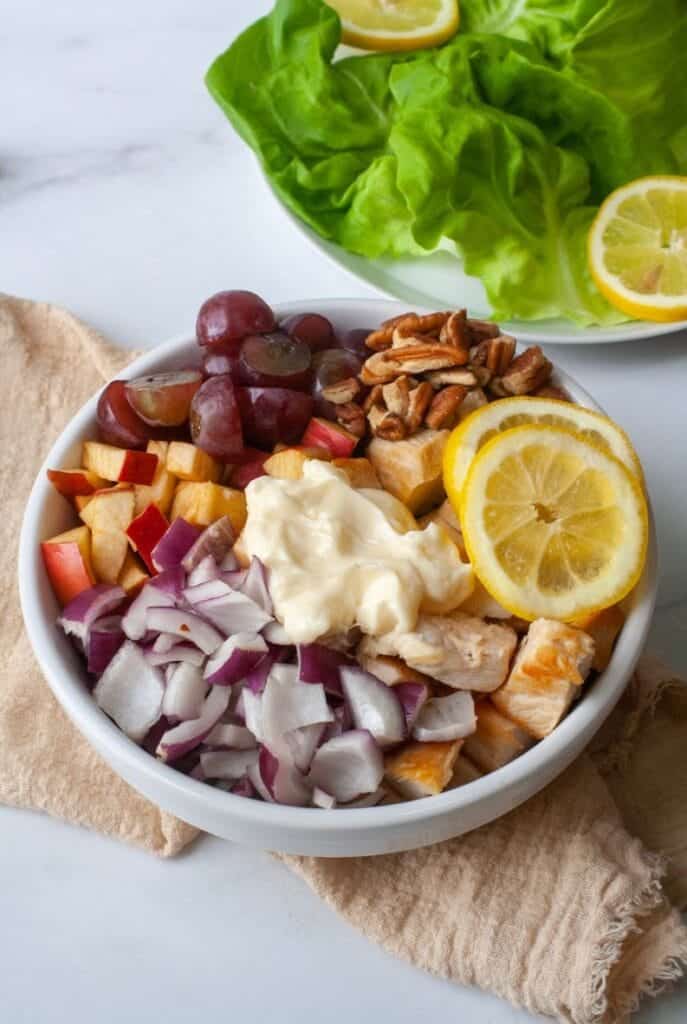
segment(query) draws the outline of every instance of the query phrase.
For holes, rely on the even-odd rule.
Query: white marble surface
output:
[[[94,4],[81,0],[4,0],[0,37],[0,290],[65,304],[123,344],[149,346],[190,326],[201,299],[221,287],[249,287],[272,299],[372,294],[318,257],[287,223],[258,181],[254,163],[205,92],[202,72],[242,26],[269,6],[266,1],[213,0]],[[335,1024],[353,1017],[363,1024],[385,1017],[409,1024],[423,1018],[502,1024],[533,1019],[487,995],[457,989],[392,960],[340,922],[275,861],[217,840],[205,839],[177,861],[169,864],[35,814],[1,809],[0,958],[3,964],[2,1019],[18,1024],[98,1021],[102,1024],[228,1016],[255,1021],[325,1016]],[[687,548],[684,528],[687,488],[685,465],[687,338],[675,336],[658,341],[590,349],[559,348],[554,354],[630,432],[643,458],[656,511],[662,557],[660,605],[652,637],[653,647],[687,671]],[[683,989],[644,1011],[643,1024],[676,1024],[687,1016],[687,993]]]

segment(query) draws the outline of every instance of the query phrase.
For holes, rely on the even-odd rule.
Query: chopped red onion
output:
[[[168,762],[176,761],[203,742],[227,709],[229,701],[229,689],[220,687],[213,687],[204,701],[200,716],[196,719],[183,722],[168,731],[162,736],[156,752],[158,757]]]
[[[252,600],[237,592],[230,592],[224,595],[205,600],[194,606],[198,613],[211,622],[227,636],[239,633],[259,633],[269,620],[269,616]]]
[[[270,622],[263,628],[262,633],[266,640],[271,644],[282,646],[292,646],[292,641],[281,623],[275,620]]]
[[[282,739],[284,733],[310,725],[326,723],[333,720],[333,715],[327,703],[323,687],[317,684],[304,684],[297,679],[297,666],[275,664],[271,670],[262,697],[262,731],[266,742],[274,754],[280,756],[284,751]],[[245,700],[249,691],[243,695]]]
[[[297,768],[286,759],[276,757],[266,746],[262,746],[259,753],[258,768],[259,776],[274,802],[294,806],[306,806],[310,801],[311,788]]]
[[[239,569],[239,565],[238,560],[233,551],[228,551],[222,559],[219,565],[220,572],[231,572]]]
[[[258,797],[258,794],[249,777],[246,775],[233,785],[229,790],[230,793],[240,796],[254,799]]]
[[[175,718],[183,721],[197,719],[200,715],[207,689],[207,685],[203,677],[201,668],[184,662],[178,664],[167,683],[162,704],[162,713],[169,718]]]
[[[344,667],[340,672],[343,691],[351,712],[354,724],[359,729],[367,729],[381,747],[386,747],[402,741],[406,736],[405,718],[401,703],[394,690],[369,673],[359,668]]]
[[[223,636],[209,624],[197,615],[192,613],[170,608],[153,607],[148,609],[146,613],[147,625],[149,629],[174,634],[185,640],[193,643],[208,655],[213,652],[223,643]]]
[[[247,633],[239,633],[226,639],[207,662],[204,674],[206,681],[211,685],[229,686],[244,678],[262,659],[268,652],[267,644],[261,636]]]
[[[323,739],[327,726],[323,723],[316,723],[285,732],[282,737],[283,744],[289,756],[300,772],[307,773],[316,750]]]
[[[338,696],[342,696],[340,670],[344,667],[357,667],[357,663],[342,653],[320,644],[298,644],[297,649],[299,672],[299,678],[305,683],[321,683],[328,693]]]
[[[476,730],[476,721],[473,696],[469,691],[459,691],[444,697],[430,699],[420,711],[412,733],[415,739],[428,742],[447,741],[464,738]]]
[[[233,546],[235,539],[235,533],[230,519],[226,516],[222,516],[206,528],[187,551],[181,560],[182,567],[188,573],[195,569],[206,557],[210,556],[216,564],[220,563]]]
[[[87,667],[89,672],[95,675],[100,675],[105,669],[124,641],[124,635],[121,624],[123,618],[119,615],[111,615],[96,620],[91,627],[86,645],[88,662]]]
[[[246,727],[256,738],[259,742],[263,742],[262,707],[262,695],[258,695],[247,689],[243,689],[240,698],[240,702],[242,706],[242,711]]]
[[[220,722],[213,728],[204,741],[207,746],[214,748],[243,750],[255,748],[257,744],[255,736],[245,727],[231,723]]]
[[[201,754],[200,761],[205,777],[212,779],[226,779],[237,780],[241,778],[251,766],[258,763],[258,750],[256,746],[252,749],[206,752]]]
[[[81,592],[68,603],[57,621],[67,635],[74,635],[86,648],[90,628],[95,621],[103,616],[107,615],[119,606],[127,597],[122,587],[105,584],[98,584]]]
[[[367,793],[375,792],[383,779],[384,765],[382,754],[371,733],[365,730],[356,729],[345,733],[328,741],[318,748],[314,756],[308,778],[313,785],[329,793],[339,802],[347,802]]]
[[[98,706],[109,715],[126,735],[137,742],[141,742],[160,716],[164,689],[163,677],[158,669],[148,664],[142,651],[137,645],[129,641],[125,641],[111,660],[95,686],[93,693]]]
[[[163,591],[173,597],[176,601],[180,599],[183,588],[186,582],[186,576],[181,566],[177,565],[155,576],[144,584],[144,588],[152,588],[158,590]]]
[[[238,590],[240,591],[247,575],[247,570],[237,569],[235,570],[221,571],[221,578],[234,590]]]
[[[174,596],[165,589],[146,583],[142,588],[127,610],[122,619],[122,628],[127,637],[131,640],[139,641],[143,639],[149,628],[148,621],[148,613],[150,608],[173,608],[175,601]]]
[[[336,807],[336,799],[331,794],[326,792],[318,787],[314,787],[312,794],[312,802],[314,806],[324,809],[331,809]]]
[[[203,584],[215,579],[219,578],[220,572],[219,568],[212,555],[208,555],[192,569],[187,578],[187,584],[189,588]]]
[[[332,708],[334,718],[332,722],[327,725],[322,740],[324,742],[335,737],[352,728],[352,718],[349,707],[345,702],[337,706]]]
[[[145,652],[146,658],[150,665],[167,666],[174,668],[175,663],[185,663],[196,666],[202,666],[205,661],[205,656],[201,650],[192,644],[182,642],[176,644],[167,651],[162,652],[150,651]]]
[[[273,614],[273,606],[268,587],[266,566],[255,556],[251,560],[249,568],[240,589],[242,593],[253,601],[271,618]]]
[[[187,587],[183,591],[183,597],[190,605],[195,606],[207,600],[225,596],[232,593],[231,588],[218,577],[216,577],[203,583]]]
[[[156,653],[164,653],[169,651],[179,642],[177,637],[171,634],[160,633],[153,643],[152,647],[152,651]]]
[[[393,691],[401,703],[405,717],[407,730],[410,735],[414,724],[419,714],[429,697],[429,691],[427,686],[422,683],[414,683],[408,682],[395,685]]]
[[[273,796],[263,780],[260,770],[259,762],[248,767],[247,774],[249,780],[261,798],[267,802],[274,802]]]
[[[179,566],[198,538],[201,532],[199,528],[191,524],[181,517],[173,521],[152,551],[151,555],[153,564],[159,572]]]

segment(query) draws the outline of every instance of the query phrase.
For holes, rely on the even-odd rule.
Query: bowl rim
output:
[[[54,642],[55,621],[43,604],[41,589],[44,571],[40,555],[39,526],[43,509],[55,492],[46,478],[46,468],[62,465],[94,416],[100,390],[85,403],[61,431],[41,465],[27,501],[20,535],[18,566],[20,601],[28,638],[42,672],[56,698],[75,726],[116,772],[155,803],[160,797],[148,795],[153,789],[167,794],[163,806],[177,794],[185,800],[200,801],[216,818],[230,817],[235,824],[275,829],[304,830],[322,837],[365,835],[388,827],[427,823],[434,818],[456,813],[510,792],[515,796],[513,807],[522,801],[517,792],[536,775],[543,777],[540,789],[553,777],[545,771],[555,763],[566,767],[581,733],[594,734],[618,701],[641,653],[649,629],[657,591],[657,553],[655,527],[650,505],[649,549],[644,570],[635,592],[635,602],[619,638],[632,625],[633,637],[617,645],[608,668],[595,681],[593,686],[549,736],[538,742],[508,764],[464,786],[426,798],[366,808],[338,809],[335,814],[324,814],[319,808],[302,808],[245,799],[184,775],[157,759],[131,740],[100,710]],[[372,315],[380,320],[404,311],[400,302],[375,298],[323,298],[274,304],[277,317],[314,309],[349,312],[356,307],[375,311],[361,314],[361,321]],[[184,331],[138,356],[118,374],[122,379],[154,371],[195,341],[194,331]],[[603,412],[591,395],[566,373],[556,368],[556,377],[582,405]]]

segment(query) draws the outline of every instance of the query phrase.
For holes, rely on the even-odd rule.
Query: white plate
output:
[[[335,263],[382,294],[396,299],[414,308],[428,309],[466,307],[472,316],[486,318],[490,316],[489,305],[481,280],[466,274],[458,260],[447,252],[439,252],[420,258],[394,259],[386,258],[368,259],[349,252],[341,247],[322,238],[291,211],[273,189],[260,168],[263,180],[276,201],[298,231],[318,250]],[[594,344],[635,340],[672,333],[687,327],[687,321],[664,324],[637,320],[610,327],[578,327],[566,319],[502,322],[501,326],[520,341],[544,344]]]

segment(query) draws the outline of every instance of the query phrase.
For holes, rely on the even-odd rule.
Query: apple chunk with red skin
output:
[[[118,482],[148,485],[152,483],[159,459],[156,454],[120,448],[98,442],[86,441],[83,447],[83,460],[85,467],[107,480]]]
[[[60,494],[69,497],[89,495],[106,484],[106,480],[90,470],[82,468],[62,470],[47,470],[47,476],[49,480]]]
[[[346,429],[330,421],[313,416],[309,422],[301,440],[300,445],[304,447],[318,447],[327,449],[333,458],[347,458],[351,456],[358,443],[359,439]]]
[[[117,583],[129,546],[126,530],[133,517],[135,501],[133,486],[121,486],[96,492],[81,513],[81,517],[92,530],[92,559],[94,572],[98,581],[113,584]]]
[[[66,605],[77,595],[94,584],[95,580],[91,566],[91,543],[90,532],[87,526],[81,526],[49,539],[41,544],[41,550],[46,570],[55,593],[61,605]]]
[[[155,504],[151,503],[142,513],[132,520],[125,531],[133,548],[141,557],[152,574],[157,572],[152,559],[152,551],[169,527],[169,522]]]

